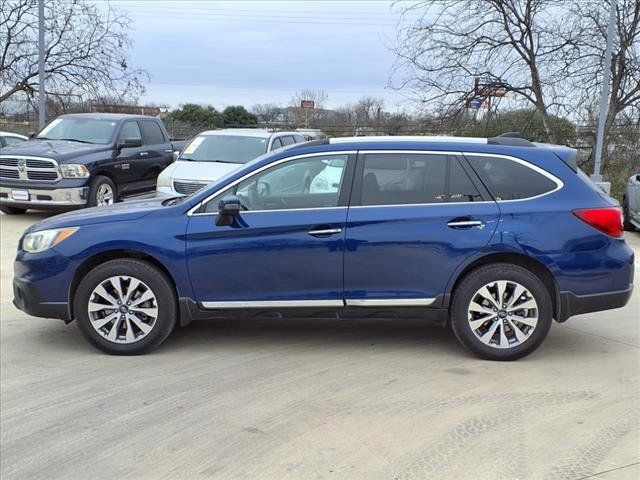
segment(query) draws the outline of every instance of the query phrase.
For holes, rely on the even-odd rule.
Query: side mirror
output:
[[[38,132],[32,131],[30,133],[29,131],[27,135],[29,139],[32,139],[36,137],[37,133]]]
[[[640,182],[640,174],[636,174],[636,177],[635,175],[636,180]]]
[[[142,145],[142,140],[139,138],[126,138],[116,146],[120,149],[123,148],[134,148],[141,147]]]
[[[215,224],[219,226],[226,225],[231,225],[235,216],[239,214],[242,208],[240,199],[234,195],[230,195],[220,200],[218,206],[218,212],[219,214]]]

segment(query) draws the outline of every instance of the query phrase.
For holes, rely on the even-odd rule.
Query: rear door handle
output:
[[[309,231],[308,232],[309,235],[316,237],[326,237],[337,234],[342,232],[342,228],[320,228],[316,229],[313,229]]]
[[[466,219],[453,219],[447,223],[448,228],[461,229],[466,229],[470,228],[475,227],[483,228],[485,225],[482,221],[478,220]]]

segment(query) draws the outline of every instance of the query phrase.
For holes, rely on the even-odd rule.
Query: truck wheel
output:
[[[502,263],[497,263],[484,266],[472,271],[461,282],[455,291],[451,308],[451,326],[456,336],[461,343],[479,357],[492,360],[514,360],[532,353],[545,339],[552,323],[552,303],[550,295],[546,287],[538,277],[529,271],[517,265]]]
[[[0,206],[0,211],[8,215],[13,215],[24,214],[27,210],[28,209],[9,206],[3,206]]]
[[[74,316],[82,333],[91,344],[106,353],[118,355],[134,355],[146,353],[156,348],[168,337],[177,321],[177,302],[175,290],[166,276],[158,269],[148,262],[129,258],[123,258],[106,262],[92,269],[79,283],[73,302],[74,308]]]
[[[88,204],[90,206],[104,206],[114,204],[117,200],[117,190],[115,185],[111,180],[111,179],[105,176],[97,175],[92,181],[90,186]]]

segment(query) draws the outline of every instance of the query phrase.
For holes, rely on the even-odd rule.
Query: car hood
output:
[[[163,174],[170,175],[173,180],[195,181],[197,182],[210,183],[217,180],[230,172],[242,167],[245,164],[237,164],[217,162],[178,161],[176,161],[167,168]]]
[[[136,220],[145,216],[157,210],[165,208],[162,203],[168,197],[123,202],[112,205],[81,209],[53,216],[38,223],[29,228],[26,232],[56,228],[60,228],[72,226],[79,226],[111,222]]]
[[[52,140],[40,140],[34,139],[2,148],[2,155],[34,156],[51,158],[57,161],[62,162],[81,156],[102,151],[112,150],[110,145],[102,145],[88,144],[70,141]]]

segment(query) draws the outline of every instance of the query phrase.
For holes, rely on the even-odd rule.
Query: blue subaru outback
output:
[[[407,137],[333,139],[297,145],[262,156],[191,196],[117,204],[54,216],[29,228],[21,239],[15,264],[14,303],[19,309],[36,316],[76,320],[83,334],[95,347],[112,354],[141,354],[160,346],[177,324],[184,326],[195,320],[222,317],[278,316],[326,318],[373,317],[421,318],[450,326],[461,343],[481,358],[513,360],[533,352],[546,337],[553,319],[561,323],[573,315],[621,307],[629,301],[633,284],[633,253],[623,239],[621,211],[616,202],[601,192],[576,166],[575,152],[569,148],[537,144],[509,135],[487,139]]]

